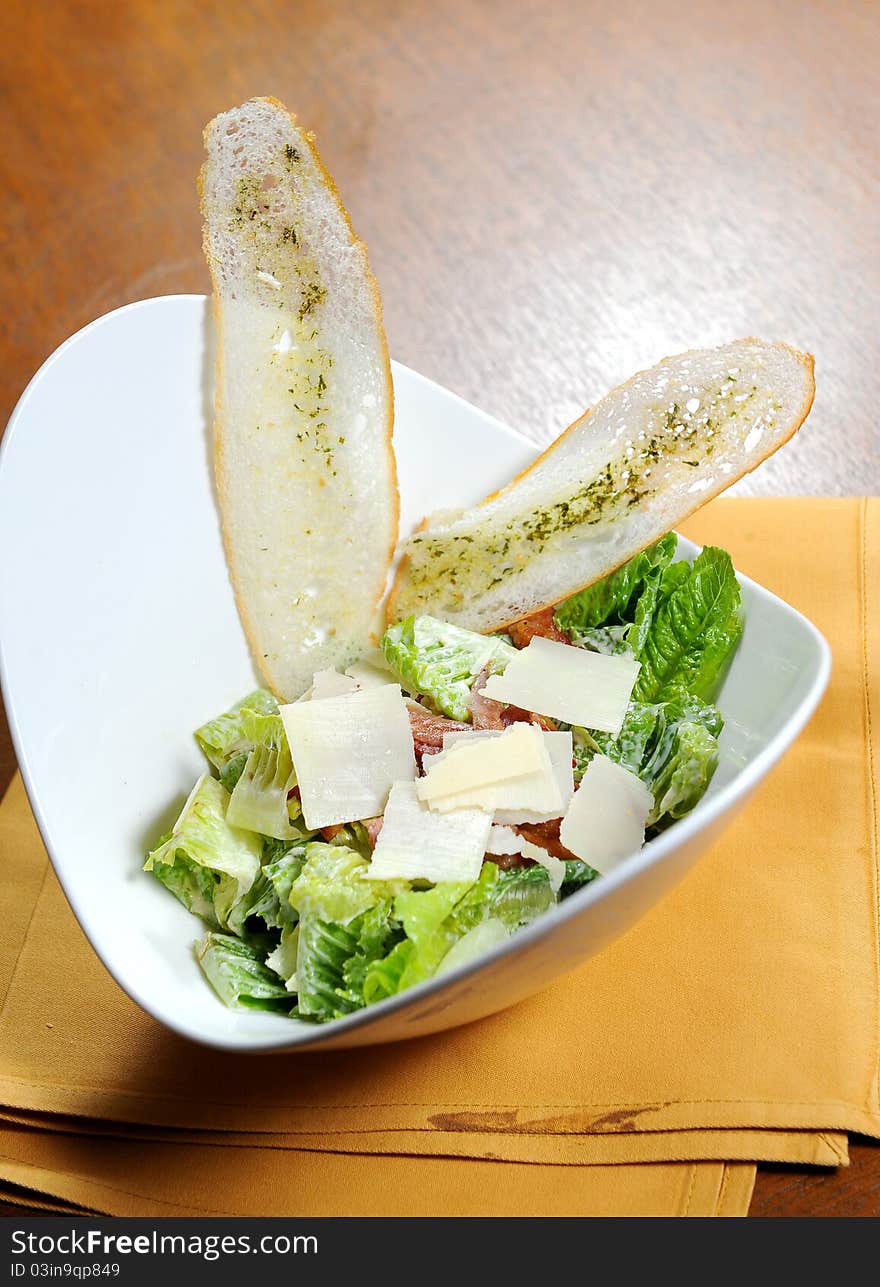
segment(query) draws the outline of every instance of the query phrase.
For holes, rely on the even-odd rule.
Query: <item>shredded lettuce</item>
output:
[[[190,910],[214,928],[227,929],[230,915],[238,903],[250,890],[259,873],[262,844],[261,837],[230,825],[227,821],[228,793],[219,781],[206,774],[195,785],[169,837],[147,856],[145,870],[150,871]]]
[[[381,643],[383,654],[407,690],[429,701],[440,713],[461,721],[470,720],[469,698],[474,681],[484,668],[494,674],[504,670],[516,650],[501,638],[484,636],[427,616],[411,617],[387,629]]]
[[[207,979],[225,1004],[234,1008],[266,1010],[289,1013],[293,1004],[292,998],[284,987],[267,967],[253,948],[235,936],[210,932],[195,947],[196,957]]]

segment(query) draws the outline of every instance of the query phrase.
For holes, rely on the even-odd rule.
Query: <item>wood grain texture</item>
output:
[[[544,443],[612,385],[665,354],[752,333],[786,339],[816,354],[818,395],[807,427],[760,471],[737,485],[740,492],[833,494],[880,492],[880,446],[875,413],[880,284],[878,144],[878,4],[812,0],[704,0],[698,5],[669,1],[391,0],[208,3],[186,0],[7,0],[0,11],[3,224],[0,240],[0,424],[39,364],[67,335],[100,313],[145,295],[208,289],[194,188],[204,123],[218,111],[253,94],[272,93],[287,102],[313,130],[370,252],[382,291],[392,354]],[[799,1170],[760,1173],[753,1210],[761,1214],[879,1212],[880,1150],[864,1144],[849,1171],[825,1177]],[[0,738],[0,786],[15,770],[9,737]]]

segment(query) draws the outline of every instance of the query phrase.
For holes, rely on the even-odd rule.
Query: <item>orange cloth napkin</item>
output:
[[[715,1162],[569,1168],[504,1162],[412,1157],[383,1157],[252,1148],[214,1148],[196,1145],[148,1144],[0,1128],[0,1167],[7,1182],[111,1215],[140,1216],[296,1216],[555,1215],[582,1216],[623,1215],[746,1215],[754,1184],[755,1166]]]
[[[479,1158],[565,1165],[599,1165],[704,1160],[792,1162],[829,1166],[848,1165],[848,1136],[837,1132],[754,1130],[708,1130],[577,1134],[482,1132],[422,1130],[305,1133],[186,1130],[48,1113],[32,1113],[0,1106],[0,1122],[34,1129],[163,1142],[335,1152]]]
[[[0,836],[6,874],[0,898],[5,934],[0,944],[0,1103],[51,1128],[56,1114],[170,1130],[207,1131],[202,1143],[87,1141],[41,1131],[43,1149],[64,1138],[66,1149],[140,1150],[143,1157],[198,1154],[218,1168],[240,1148],[210,1148],[207,1142],[250,1143],[248,1155],[288,1157],[292,1145],[358,1152],[465,1153],[516,1170],[525,1161],[550,1174],[549,1161],[596,1164],[578,1169],[578,1185],[618,1164],[735,1156],[832,1162],[846,1160],[844,1130],[879,1135],[876,755],[880,712],[880,501],[723,499],[687,523],[685,534],[729,548],[738,567],[803,610],[826,633],[835,654],[831,689],[811,725],[731,829],[683,884],[624,938],[534,999],[466,1028],[390,1047],[260,1060],[205,1051],[166,1032],[136,1009],[105,974],[73,923],[46,863],[18,782],[2,805]],[[7,1183],[22,1184],[11,1168],[33,1164],[45,1178],[57,1160],[8,1161],[0,1166]],[[426,1156],[417,1163],[448,1175],[467,1162]],[[50,1191],[65,1201],[80,1201],[58,1182]],[[369,1158],[350,1156],[338,1165],[366,1166]],[[36,1148],[36,1131],[12,1132]]]

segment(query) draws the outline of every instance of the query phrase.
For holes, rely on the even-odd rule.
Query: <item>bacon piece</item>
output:
[[[538,635],[549,639],[568,644],[570,640],[555,624],[553,619],[554,609],[552,607],[543,609],[508,626],[507,631],[514,645],[521,649],[526,647],[532,638]]]
[[[512,705],[507,705],[486,697],[479,691],[487,681],[489,674],[488,668],[484,668],[478,676],[473,686],[470,701],[470,706],[474,728],[479,729],[502,730],[517,722],[529,722],[547,731],[556,731],[557,726],[553,720],[543,716]]]
[[[444,733],[455,731],[469,730],[470,725],[434,714],[418,703],[408,701],[407,705],[416,757],[421,768],[422,756],[427,753],[432,754],[442,749]]]
[[[529,722],[539,727],[545,731],[558,731],[556,723],[550,718],[511,705],[505,708],[502,715],[503,725],[507,727],[516,722]]]
[[[560,840],[560,829],[561,819],[555,819],[547,822],[516,825],[513,829],[526,840],[544,849],[553,856],[563,860],[575,859],[576,855],[567,850]]]
[[[367,832],[371,849],[375,849],[376,843],[384,821],[383,817],[380,816],[363,820],[363,825]]]
[[[376,842],[383,823],[382,816],[363,820],[362,824],[367,833],[371,849],[375,849]],[[331,843],[343,828],[344,824],[330,824],[319,829],[321,835],[327,843]]]
[[[486,853],[485,860],[493,862],[500,870],[507,870],[524,867],[535,866],[535,861],[518,854],[511,854],[499,855]]]
[[[484,696],[480,691],[489,678],[490,670],[485,666],[480,672],[473,684],[469,700],[469,706],[471,711],[473,727],[479,730],[502,730],[506,727],[504,719],[505,708],[503,704],[490,698]]]

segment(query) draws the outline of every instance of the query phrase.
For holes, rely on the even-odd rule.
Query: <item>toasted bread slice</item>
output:
[[[215,418],[215,470],[226,552],[241,618],[258,666],[276,695],[291,700],[307,689],[316,670],[349,665],[369,646],[397,534],[398,496],[392,444],[393,394],[379,295],[366,255],[310,136],[274,99],[255,99],[212,120],[205,132],[207,159],[200,177],[205,251],[212,276],[218,337]]]
[[[746,338],[716,349],[694,351],[668,358],[614,390],[564,432],[549,449],[511,483],[466,513],[438,515],[408,539],[388,604],[388,621],[424,612],[477,631],[492,632],[559,601],[603,577],[757,465],[792,436],[808,415],[814,395],[813,358],[786,346]]]

